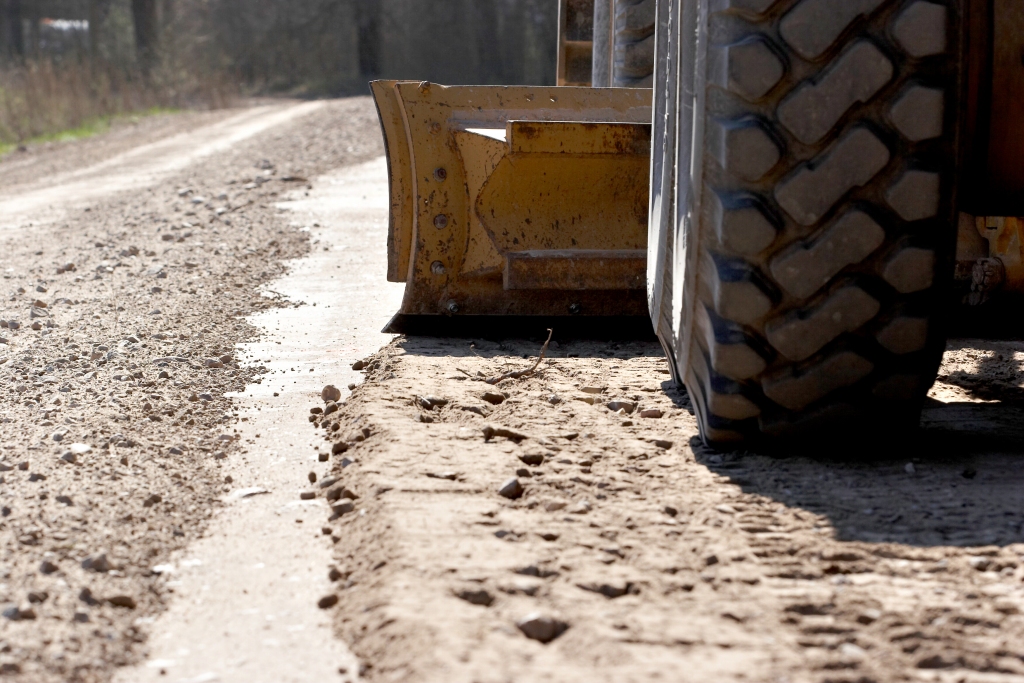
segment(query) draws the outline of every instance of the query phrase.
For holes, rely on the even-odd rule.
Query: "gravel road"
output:
[[[482,380],[532,365],[546,333],[527,329],[519,340],[386,338],[374,333],[393,305],[380,265],[386,210],[362,178],[380,178],[382,146],[371,101],[356,99],[152,118],[91,140],[28,150],[0,161],[0,611],[0,675],[15,681],[473,681],[773,681],[835,683],[1024,681],[1024,343],[953,340],[916,438],[898,443],[826,444],[810,453],[712,453],[701,447],[686,394],[673,389],[658,345],[556,339],[536,374],[491,384]],[[251,553],[263,553],[276,581],[259,574]],[[320,390],[328,382],[340,388],[325,401]]]

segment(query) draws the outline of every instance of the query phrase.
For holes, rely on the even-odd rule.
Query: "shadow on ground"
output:
[[[704,448],[697,438],[690,442],[698,461],[750,493],[770,497],[790,507],[799,507],[829,519],[838,540],[904,544],[914,546],[1001,546],[1024,542],[1024,408],[1005,404],[951,403],[930,402],[924,412],[921,429],[897,443],[863,444],[859,453],[837,452],[834,445],[823,441],[818,450],[806,449],[800,454],[789,456],[752,453],[719,454]]]

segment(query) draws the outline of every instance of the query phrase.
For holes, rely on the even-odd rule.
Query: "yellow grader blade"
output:
[[[379,81],[372,84],[386,143],[390,179],[389,280],[407,284],[399,316],[631,316],[646,317],[646,259],[650,148],[651,90],[480,86],[449,87],[423,82]]]

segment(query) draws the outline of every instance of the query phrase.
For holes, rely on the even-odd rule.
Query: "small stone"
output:
[[[128,609],[136,609],[137,603],[133,597],[126,595],[118,595],[110,597],[106,601],[111,605]]]
[[[332,567],[329,572],[328,578],[331,582],[335,582],[342,579],[346,577],[346,575],[336,567]],[[324,527],[329,528],[330,527]]]
[[[73,506],[74,504],[72,498],[66,495],[61,494],[55,497],[56,501],[67,506]]]
[[[622,411],[626,414],[631,414],[637,409],[637,404],[633,402],[620,400],[607,402],[607,408],[613,412],[617,412]]]
[[[77,461],[77,455],[71,451],[65,453],[61,456],[61,460],[65,461],[71,464],[75,464]]]
[[[524,488],[516,477],[506,481],[500,488],[498,492],[501,496],[510,499],[516,499],[522,496],[524,492]]]
[[[305,491],[300,493],[300,500],[314,500],[316,497],[316,493],[312,491]]]
[[[566,623],[551,617],[536,612],[527,615],[516,624],[520,631],[527,637],[545,644],[554,640],[564,633],[569,627]]]
[[[317,479],[317,474],[314,472],[309,472],[307,476],[308,479],[310,483],[316,483]]]
[[[152,507],[158,503],[162,502],[162,497],[158,494],[152,494],[146,498],[143,503],[143,507],[148,508]]]
[[[340,516],[353,512],[355,508],[353,501],[349,499],[346,499],[331,508],[335,515]]]
[[[321,462],[328,462],[330,455],[329,453],[325,452],[319,452],[318,455],[318,461]]]
[[[542,539],[549,542],[553,542],[559,540],[560,534],[553,532],[543,532],[538,534]]]
[[[640,412],[640,418],[658,419],[663,417],[663,412],[659,409],[645,409]]]
[[[83,455],[88,453],[93,449],[88,444],[80,443],[74,443],[69,447],[71,452],[77,455]]]
[[[580,501],[567,510],[572,514],[586,514],[590,512],[592,508],[588,501]]]
[[[88,623],[90,620],[88,613],[82,612],[76,612],[73,617],[73,621],[77,623]]]
[[[323,597],[319,600],[317,604],[320,609],[328,609],[338,604],[339,600],[337,595],[332,594]]]
[[[504,395],[499,393],[493,392],[487,392],[480,397],[485,401],[493,405],[500,405],[506,400]]]
[[[907,474],[912,475],[916,473],[916,469],[913,463],[907,463],[904,468],[904,470]]]
[[[667,450],[672,448],[673,442],[671,441],[660,439],[653,440],[653,444],[659,448]]]
[[[417,417],[417,421],[426,424],[430,424],[434,422],[434,418],[428,415],[419,414]]]
[[[358,384],[353,383],[349,383],[347,387],[349,391],[353,391],[356,389],[357,385]]]
[[[494,596],[485,589],[465,589],[456,592],[455,595],[459,598],[474,605],[485,606],[490,606],[494,601]]]
[[[523,463],[530,466],[540,466],[545,461],[544,455],[537,453],[528,453],[526,454],[522,454],[518,456]]]
[[[328,401],[325,407],[323,412],[324,416],[328,416],[340,410],[340,405],[333,401]]]
[[[337,455],[344,453],[349,449],[348,445],[343,441],[333,444],[332,449],[332,454]]]
[[[671,517],[677,517],[678,511],[676,507],[666,505],[663,509],[664,513]]]
[[[42,574],[47,575],[54,573],[60,568],[52,562],[48,560],[44,560],[40,565],[39,569]]]
[[[333,385],[328,385],[323,388],[321,395],[322,399],[326,402],[338,402],[341,398],[341,391]]]
[[[583,393],[592,394],[599,394],[604,393],[605,389],[606,388],[600,387],[589,386],[585,386],[580,389]]]
[[[81,565],[84,570],[100,573],[107,573],[112,568],[105,553],[100,553],[88,557],[82,561]]]
[[[35,604],[41,604],[45,602],[49,597],[49,593],[45,591],[33,591],[28,593],[28,599],[30,603]]]
[[[352,370],[356,371],[360,371],[366,369],[367,363],[363,360],[358,360],[352,364]]]
[[[516,472],[517,477],[529,478],[533,476],[528,469],[524,468],[518,468]]]

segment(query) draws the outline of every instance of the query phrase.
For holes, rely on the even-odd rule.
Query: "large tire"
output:
[[[614,32],[614,60],[612,72],[612,86],[617,87],[648,88],[652,86],[654,69],[655,49],[655,22],[656,0],[615,0],[613,24]]]
[[[956,231],[954,202],[959,110],[961,0],[659,0],[651,224],[652,317],[678,377],[687,386],[705,443],[721,446],[812,436],[822,430],[860,435],[916,426],[927,390],[933,383],[944,347],[943,301],[952,279]]]

